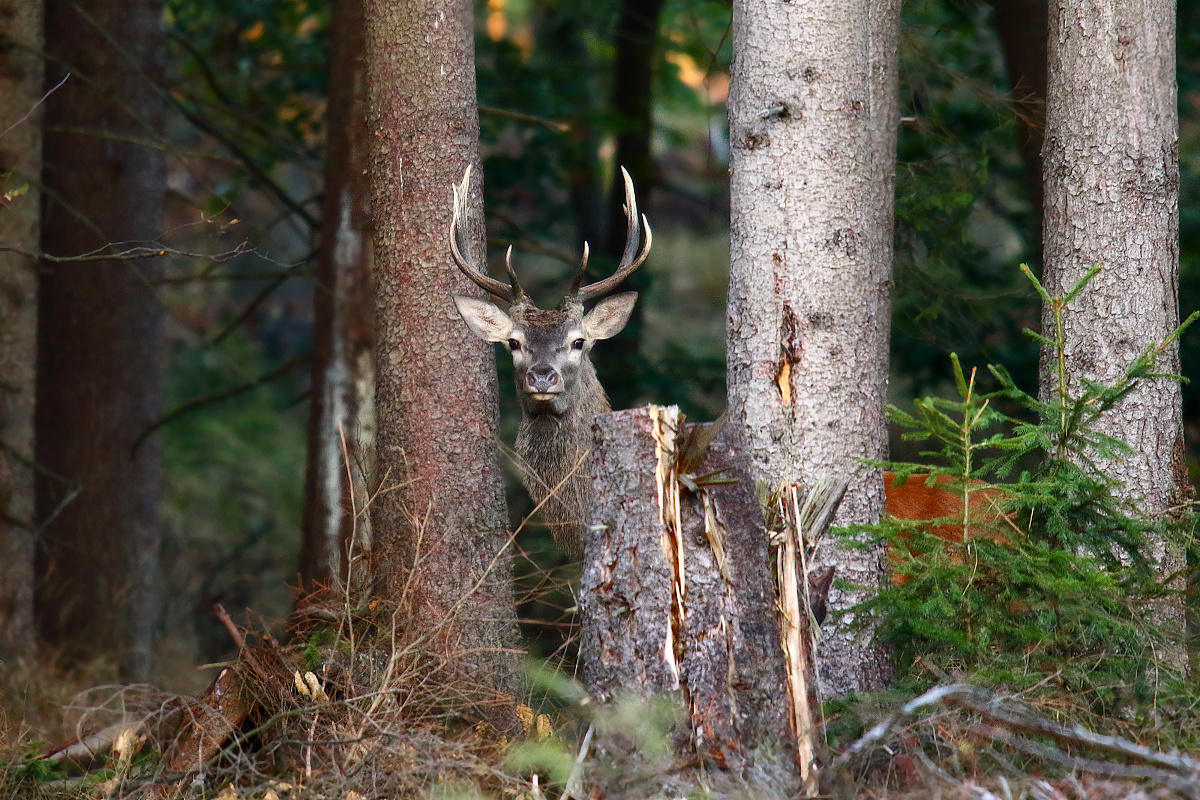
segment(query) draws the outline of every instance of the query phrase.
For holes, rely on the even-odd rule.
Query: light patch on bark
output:
[[[850,488],[836,520],[840,525],[876,522],[883,511],[883,486],[879,474],[860,462],[886,456],[885,403],[890,319],[894,166],[898,113],[896,56],[899,0],[813,0],[807,3],[769,3],[758,0],[735,0],[733,7],[734,57],[729,98],[731,157],[731,269],[729,295],[728,358],[729,401],[734,425],[740,426],[755,477],[773,486],[795,483],[813,486],[824,473],[849,479]],[[871,631],[852,632],[847,618],[826,630],[821,655],[822,677],[829,695],[881,687],[891,673],[887,656],[870,645]],[[836,562],[839,577],[867,587],[881,580],[882,554],[829,546],[819,556],[816,568]],[[862,592],[834,591],[830,601],[841,611],[861,599]]]
[[[676,451],[675,444],[683,419],[677,406],[650,406],[651,434],[654,442],[656,467],[655,472],[659,516],[662,526],[662,547],[667,562],[673,565],[671,617],[663,627],[666,635],[662,649],[664,661],[673,677],[672,689],[679,689],[679,667],[675,654],[674,631],[683,624],[686,584],[679,497],[680,489],[675,467]]]
[[[341,445],[348,425],[346,395],[350,389],[344,337],[336,334],[331,340],[331,354],[328,360],[321,430],[323,476],[321,481],[326,499],[326,522],[324,534],[327,541],[326,550],[330,558],[329,571],[334,587],[340,587],[347,578],[341,559],[343,554],[341,540],[343,510],[342,500],[346,471],[349,467]],[[343,195],[334,250],[334,269],[339,279],[353,270],[361,255],[361,238],[352,224],[352,209],[350,196]],[[340,332],[344,327],[344,304],[335,297],[333,329]]]

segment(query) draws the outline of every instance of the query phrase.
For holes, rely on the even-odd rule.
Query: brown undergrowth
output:
[[[267,634],[249,636],[225,617],[241,649],[236,660],[220,667],[212,685],[200,698],[166,695],[146,687],[108,686],[84,690],[62,706],[71,722],[68,741],[51,747],[37,741],[31,725],[12,722],[24,709],[8,703],[4,754],[0,759],[0,796],[9,797],[362,797],[422,797],[456,785],[511,796],[522,782],[499,768],[503,748],[512,741],[511,731],[501,731],[489,719],[517,717],[523,704],[477,685],[459,666],[471,654],[428,647],[438,631],[416,630],[397,621],[398,615],[367,606],[348,614],[313,597],[306,620],[288,645],[280,645]]]
[[[51,800],[62,798],[337,798],[345,800],[420,797],[493,798],[796,798],[776,771],[734,776],[674,757],[678,720],[666,706],[628,700],[599,710],[590,706],[578,685],[553,668],[532,681],[552,704],[484,691],[460,667],[468,653],[440,655],[426,645],[438,632],[402,624],[402,616],[369,603],[352,607],[326,596],[312,598],[290,644],[280,645],[265,632],[249,633],[226,621],[241,649],[201,698],[165,694],[144,686],[99,685],[64,699],[93,673],[77,675],[74,684],[39,681],[33,670],[4,677],[0,798]],[[1171,748],[1187,741],[1188,709],[1162,706],[1151,717],[1122,720],[1091,717],[1068,697],[1028,694],[1002,697],[940,675],[938,686],[918,698],[864,715],[864,729],[821,756],[821,796],[841,798],[1034,798],[1039,800],[1200,797],[1200,762]],[[515,735],[486,721],[509,709],[525,723]],[[595,738],[625,743],[601,760],[587,746]],[[46,734],[70,740],[52,748],[36,740]],[[58,703],[68,726],[53,721]]]

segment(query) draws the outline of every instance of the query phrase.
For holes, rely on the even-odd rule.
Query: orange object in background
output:
[[[926,485],[929,474],[912,474],[905,482],[897,484],[895,473],[885,472],[886,509],[889,515],[901,520],[922,521],[942,519],[941,523],[927,526],[925,530],[932,535],[950,542],[960,543],[964,541],[964,521],[974,538],[983,535],[996,542],[1005,542],[1002,526],[1007,529],[1009,523],[997,505],[1003,496],[999,489],[982,489],[971,492],[968,509],[965,518],[962,488],[951,476],[938,476],[932,486]],[[903,561],[889,546],[889,559],[893,567],[892,584],[901,585],[908,577],[896,569]],[[913,555],[920,554],[910,549]]]

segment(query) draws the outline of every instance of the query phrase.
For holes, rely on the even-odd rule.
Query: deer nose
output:
[[[553,367],[543,364],[535,364],[526,372],[525,383],[528,391],[535,394],[550,393],[558,392],[560,380],[557,372]]]

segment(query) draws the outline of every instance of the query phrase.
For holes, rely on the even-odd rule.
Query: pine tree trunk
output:
[[[127,678],[144,679],[151,673],[159,600],[161,449],[156,436],[134,449],[138,437],[159,418],[163,361],[162,308],[153,287],[162,270],[154,260],[115,260],[63,263],[43,262],[40,288],[36,431],[38,461],[47,470],[38,477],[37,513],[47,525],[39,565],[38,615],[41,635],[71,660],[111,657]],[[159,234],[165,179],[162,151],[139,143],[160,134],[162,114],[158,90],[151,82],[161,80],[162,8],[160,0],[46,0],[46,48],[51,64],[46,85],[55,86],[69,70],[73,76],[46,101],[43,177],[46,191],[41,237],[43,251],[60,257],[84,254],[113,243],[153,241]]]
[[[0,252],[0,666],[34,651],[34,624],[33,617],[35,517],[34,512],[34,415],[37,313],[37,259],[14,252]],[[0,195],[28,187],[24,194],[0,203],[0,243],[31,253],[39,250],[39,193],[36,187],[41,168],[42,110],[34,108],[43,94],[42,31],[42,5],[40,0],[0,0],[0,17],[6,24],[0,34],[0,165],[0,174],[11,173],[6,181],[0,176]]]
[[[597,57],[589,51],[580,17],[587,13],[576,6],[567,6],[555,0],[537,0],[533,4],[535,58],[559,66],[544,71],[548,96],[553,98],[554,118],[570,126],[561,142],[561,168],[566,179],[572,211],[577,228],[576,252],[586,240],[594,247],[604,241],[605,215],[601,168],[598,155],[601,144],[601,134],[594,120],[599,91],[585,76],[591,76],[597,65]]]
[[[627,695],[648,699],[672,698],[682,706],[685,724],[678,755],[738,771],[765,757],[759,765],[790,763],[787,688],[767,545],[768,541],[756,498],[736,452],[720,438],[690,470],[697,476],[724,469],[720,476],[735,483],[687,489],[678,477],[680,456],[697,426],[684,426],[678,408],[653,406],[598,416],[590,470],[597,477],[588,519],[590,528],[580,592],[581,624],[580,652],[589,695],[605,701]],[[602,753],[608,745],[601,734],[596,747]]]
[[[653,91],[656,72],[655,65],[661,16],[664,0],[622,0],[615,30],[612,97],[612,108],[618,124],[615,163],[626,168],[644,198],[648,198],[653,185],[654,171],[651,149]],[[624,185],[620,170],[615,168],[609,191],[607,235],[603,253],[616,263],[624,250],[626,235],[626,215],[624,209]],[[639,275],[645,280],[645,270],[634,273],[626,282],[627,287],[637,288]]]
[[[371,289],[370,186],[367,175],[366,83],[362,0],[341,0],[332,6],[329,110],[329,124],[320,240],[314,289],[314,350],[300,572],[303,593],[323,588],[344,589],[352,552],[369,547],[370,532],[366,478],[372,473],[374,377],[373,351],[374,297]]]
[[[1175,63],[1175,4],[1170,0],[1071,0],[1051,4],[1045,167],[1044,282],[1050,294],[1066,294],[1094,264],[1104,268],[1064,311],[1066,361],[1069,387],[1079,387],[1083,380],[1113,382],[1146,347],[1167,337],[1178,324],[1178,126]],[[1097,462],[1106,475],[1123,482],[1126,496],[1136,499],[1149,518],[1162,518],[1183,501],[1187,478],[1184,455],[1180,385],[1175,381],[1162,379],[1144,382],[1101,422],[1100,432],[1122,439],[1137,452],[1132,458]],[[1058,382],[1055,353],[1042,351],[1041,396],[1053,400]],[[1166,552],[1161,541],[1152,547],[1165,575],[1183,566],[1180,554]],[[1165,372],[1179,372],[1179,348],[1171,346],[1159,356],[1158,367]],[[1043,309],[1043,331],[1054,332],[1054,316],[1049,307]],[[1180,606],[1169,612],[1182,625]]]
[[[517,642],[505,506],[497,449],[497,391],[492,347],[474,338],[456,313],[450,296],[480,294],[451,261],[447,240],[452,208],[451,188],[474,163],[468,224],[469,258],[476,264],[484,261],[473,40],[472,4],[467,0],[417,0],[405,3],[371,0],[365,3],[370,103],[368,121],[375,221],[377,472],[385,484],[373,507],[374,565],[378,590],[393,605],[411,599],[416,605],[402,610],[441,647],[461,653],[461,664],[483,687],[512,688],[517,665],[510,648]]]
[[[898,105],[897,72],[898,0],[816,0],[806,3],[766,3],[759,0],[735,0],[733,10],[733,60],[729,101],[731,140],[731,270],[729,296],[728,371],[730,408],[756,477],[775,487],[782,482],[812,485],[823,472],[848,480],[851,488],[842,505],[837,524],[877,522],[884,506],[880,473],[859,463],[886,455],[884,404],[887,383],[891,296],[893,186]],[[826,689],[833,694],[880,688],[891,674],[887,654],[870,644],[870,631],[850,631],[850,618],[824,632],[818,654]],[[882,554],[829,547],[821,564],[836,563],[839,578],[868,587],[881,580]],[[830,602],[842,610],[860,599],[860,593],[835,590]]]

